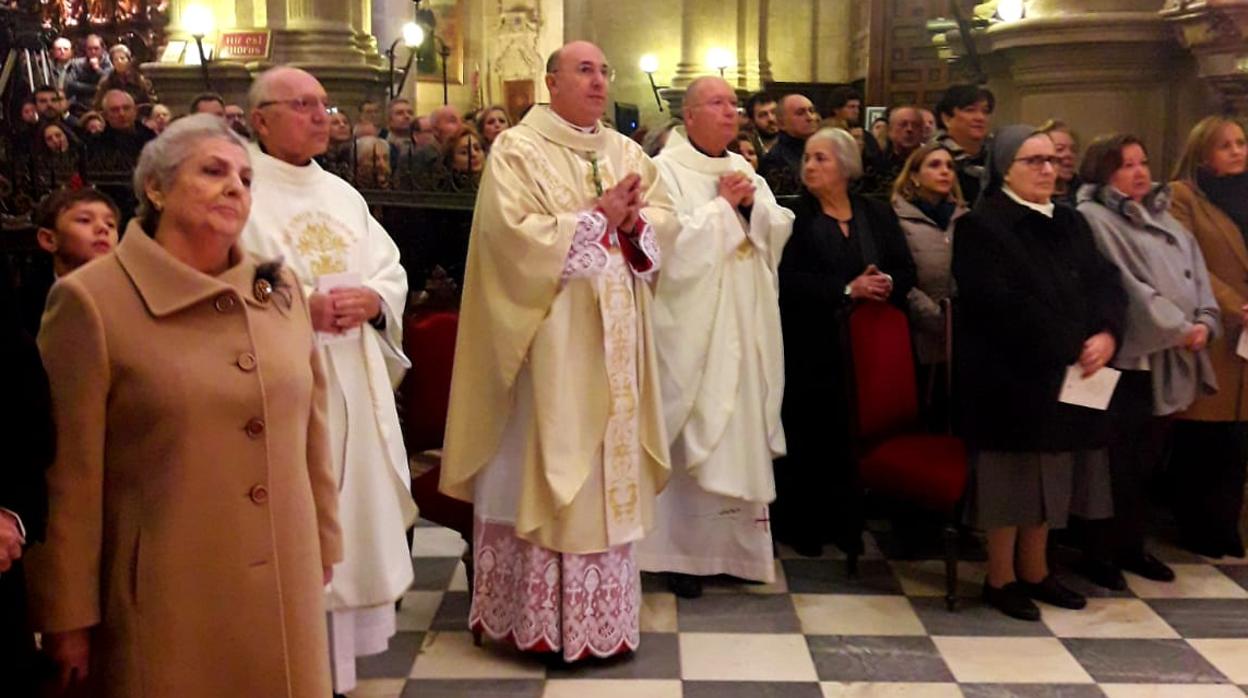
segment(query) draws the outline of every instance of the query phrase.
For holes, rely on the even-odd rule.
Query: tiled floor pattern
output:
[[[1248,693],[1248,560],[1209,560],[1161,546],[1153,551],[1176,567],[1177,582],[1159,585],[1128,574],[1130,590],[1115,595],[1068,577],[1067,582],[1092,596],[1088,609],[1078,613],[1044,606],[1042,623],[1016,622],[982,606],[977,598],[984,573],[982,563],[960,563],[961,605],[955,614],[944,610],[942,563],[888,561],[871,545],[856,578],[848,579],[843,560],[797,558],[782,548],[775,585],[712,584],[701,600],[676,599],[656,576],[644,578],[643,641],[635,656],[562,668],[490,643],[476,649],[465,627],[468,602],[459,538],[451,531],[429,526],[416,529],[414,566],[417,581],[401,607],[399,632],[386,654],[360,660],[361,683],[352,698],[835,698],[1006,698],[1241,698]]]

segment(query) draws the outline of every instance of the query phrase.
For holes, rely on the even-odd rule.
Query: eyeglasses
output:
[[[737,100],[734,98],[724,98],[718,97],[709,100],[689,105],[691,108],[695,108],[707,106],[717,110],[721,110],[726,108],[730,108],[734,110],[738,110]]]
[[[615,82],[616,74],[615,68],[605,65],[598,67],[588,63],[577,65],[575,70],[576,74],[582,78],[588,79],[597,74],[605,81],[609,83]],[[558,68],[551,73],[560,72]]]
[[[285,105],[294,111],[301,114],[308,114],[312,113],[318,109],[322,109],[325,114],[337,113],[337,107],[326,100],[318,97],[301,97],[296,99],[284,100],[276,100],[264,101],[258,104],[256,108],[264,108],[271,106],[280,104]]]
[[[1013,162],[1021,162],[1033,170],[1041,170],[1046,163],[1056,169],[1061,162],[1061,158],[1057,156],[1036,155],[1023,158],[1016,158]]]

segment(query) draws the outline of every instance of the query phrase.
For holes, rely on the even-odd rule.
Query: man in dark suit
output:
[[[54,436],[47,379],[33,338],[20,328],[13,306],[13,296],[8,277],[0,279],[0,364],[6,389],[0,401],[0,443],[5,444],[0,456],[0,696],[34,696],[38,673],[33,634],[27,622],[25,603],[25,585],[21,559],[27,546],[42,537],[47,513],[47,495],[43,474],[54,456]]]

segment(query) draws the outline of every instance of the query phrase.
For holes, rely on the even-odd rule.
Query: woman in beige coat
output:
[[[1214,115],[1203,120],[1193,130],[1172,182],[1171,214],[1194,235],[1208,266],[1211,285],[1221,313],[1223,333],[1208,343],[1219,391],[1214,395],[1198,398],[1191,408],[1179,415],[1173,433],[1171,468],[1175,515],[1183,545],[1193,551],[1213,558],[1245,555],[1239,526],[1244,497],[1246,461],[1248,457],[1248,363],[1235,352],[1248,316],[1248,173],[1248,148],[1242,123]]]
[[[892,204],[917,269],[917,282],[907,297],[914,347],[919,369],[923,408],[929,426],[942,429],[947,426],[949,397],[944,382],[947,364],[946,347],[946,318],[943,302],[952,296],[952,239],[956,221],[968,212],[962,196],[952,152],[944,145],[934,142],[922,145],[910,155],[893,185]]]
[[[144,150],[134,177],[140,212],[115,252],[62,278],[52,291],[38,341],[51,383],[60,448],[49,475],[50,513],[46,544],[31,552],[28,584],[35,623],[60,669],[61,687],[82,683],[87,695],[111,698],[328,697],[331,692],[322,591],[334,563],[341,558],[335,489],[327,449],[322,372],[305,303],[296,281],[276,264],[259,264],[236,244],[250,210],[250,163],[244,144],[215,116],[192,116],[173,124]]]

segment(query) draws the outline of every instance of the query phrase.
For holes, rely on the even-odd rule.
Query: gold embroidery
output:
[[[608,269],[596,279],[604,331],[604,346],[610,394],[608,421],[604,442],[603,457],[608,538],[610,545],[617,545],[638,539],[643,533],[640,505],[640,461],[639,410],[637,353],[638,331],[632,276],[618,248],[611,248]]]
[[[287,243],[300,257],[306,265],[309,274],[314,278],[327,274],[345,272],[349,267],[349,253],[358,233],[354,232],[334,218],[318,211],[299,214],[288,223],[285,235]]]

